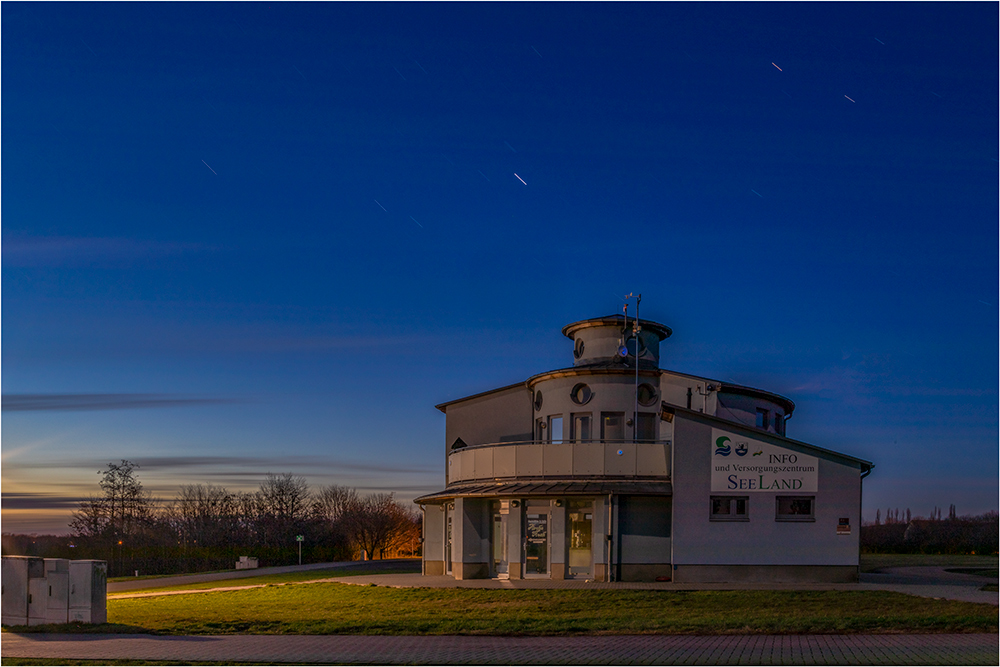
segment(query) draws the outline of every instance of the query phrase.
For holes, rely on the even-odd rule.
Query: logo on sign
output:
[[[724,436],[720,437],[716,440],[716,446],[715,455],[722,456],[726,457],[730,455],[731,451],[731,447],[727,444],[730,439]]]
[[[737,455],[741,457],[746,455],[748,452],[748,443],[744,442],[738,442],[735,451]]]

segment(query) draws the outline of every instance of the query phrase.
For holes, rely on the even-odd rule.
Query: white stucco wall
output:
[[[674,565],[859,565],[860,502],[861,484],[859,468],[825,458],[814,451],[796,450],[792,445],[784,444],[791,451],[802,451],[819,459],[817,492],[804,494],[789,492],[715,492],[711,491],[712,441],[712,426],[678,413],[674,421],[675,428],[673,490],[673,543]],[[775,500],[778,495],[814,495],[815,522],[783,522],[775,520]],[[749,522],[710,521],[710,499],[711,495],[743,495],[749,497]],[[843,517],[850,518],[851,535],[837,535],[838,520]],[[752,430],[744,430],[745,435],[754,438],[766,438],[765,434]],[[768,442],[782,447],[781,438],[770,438]]]

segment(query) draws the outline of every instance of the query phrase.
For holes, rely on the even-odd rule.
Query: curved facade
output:
[[[445,489],[417,499],[424,512],[424,574],[472,578],[716,581],[853,581],[857,579],[861,481],[873,464],[786,438],[785,427],[795,408],[791,400],[767,391],[660,369],[660,350],[672,332],[668,326],[645,320],[636,323],[618,315],[575,322],[562,329],[572,343],[572,366],[535,375],[523,382],[436,406],[446,414]]]

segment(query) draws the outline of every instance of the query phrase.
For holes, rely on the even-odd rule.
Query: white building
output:
[[[770,392],[659,368],[660,344],[673,333],[663,325],[618,315],[576,322],[561,330],[573,343],[574,366],[535,375],[524,382],[437,405],[446,414],[445,489],[417,499],[424,512],[423,574],[473,578],[533,578],[611,580],[672,580],[682,582],[775,581],[857,581],[862,480],[873,468],[873,463],[786,438],[785,427],[795,407],[791,400]]]

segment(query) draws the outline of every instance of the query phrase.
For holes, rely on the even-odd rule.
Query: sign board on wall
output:
[[[818,458],[728,432],[712,428],[711,488],[712,492],[743,492],[816,493],[818,481]]]

